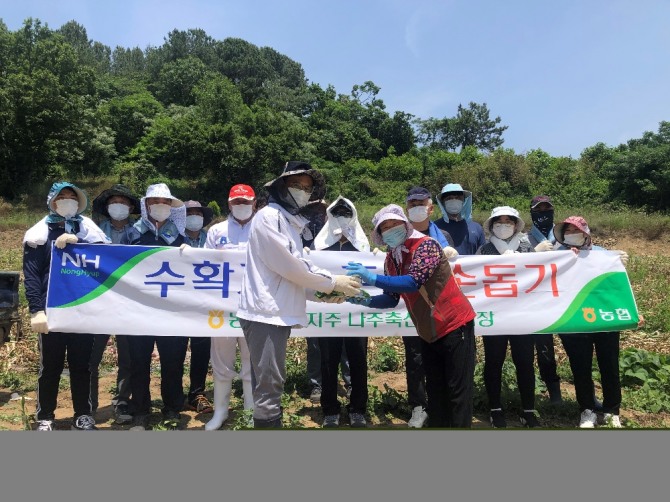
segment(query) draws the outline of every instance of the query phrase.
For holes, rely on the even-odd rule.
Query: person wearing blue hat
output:
[[[486,241],[484,231],[480,224],[472,220],[472,192],[465,190],[460,184],[450,183],[444,186],[436,199],[443,216],[441,220],[435,221],[439,229],[446,230],[454,240],[454,246],[460,255],[474,255],[480,247],[484,245]]]

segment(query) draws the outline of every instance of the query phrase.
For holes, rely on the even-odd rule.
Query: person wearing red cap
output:
[[[247,344],[243,336],[238,337],[212,337],[210,357],[214,376],[214,414],[212,418],[205,426],[205,430],[216,430],[220,428],[228,417],[228,409],[232,388],[232,381],[238,374],[235,370],[236,353],[239,346],[241,362],[241,370],[239,375],[242,380],[243,388],[244,410],[253,410],[253,399],[251,383],[251,366]],[[257,202],[255,192],[251,186],[243,184],[237,184],[230,189],[228,203],[230,215],[225,221],[213,225],[207,233],[205,248],[214,249],[234,249],[246,246],[249,236],[250,223],[256,211]]]

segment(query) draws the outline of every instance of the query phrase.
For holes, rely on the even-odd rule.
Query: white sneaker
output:
[[[428,418],[428,416],[426,412],[422,406],[415,406],[412,411],[412,416],[408,422],[408,427],[413,428],[422,428],[425,424]]]
[[[53,421],[49,420],[40,420],[36,429],[38,431],[52,431],[53,429]]]
[[[591,409],[585,409],[581,414],[580,419],[579,428],[594,428],[597,420],[597,416]]]
[[[605,413],[604,416],[604,421],[605,425],[614,428],[621,428],[623,427],[621,423],[619,415],[615,415],[610,413]]]

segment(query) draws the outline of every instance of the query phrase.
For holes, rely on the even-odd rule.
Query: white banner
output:
[[[181,254],[178,248],[164,247],[76,244],[61,250],[53,248],[47,304],[48,325],[51,331],[138,335],[243,336],[236,314],[246,251],[190,249]],[[582,252],[579,256],[567,251],[517,254],[509,256],[465,256],[452,263],[455,277],[476,311],[475,332],[479,335],[607,331],[635,328],[637,324],[638,313],[626,273],[616,253],[602,251]],[[395,309],[381,310],[349,304],[307,303],[308,327],[293,330],[293,336],[402,336],[417,335],[402,300]],[[313,251],[307,258],[335,274],[342,274],[349,260],[359,262],[379,274],[383,273],[384,254]],[[364,289],[373,297],[383,291],[365,284]]]

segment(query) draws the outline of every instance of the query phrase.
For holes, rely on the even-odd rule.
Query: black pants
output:
[[[319,337],[306,337],[307,353],[306,359],[307,361],[307,374],[311,389],[317,388],[321,389],[322,385],[321,364],[321,359]],[[343,348],[340,361],[340,370],[346,388],[351,386],[350,364],[346,352]]]
[[[501,396],[502,370],[509,342],[512,357],[516,370],[517,385],[520,393],[521,403],[524,410],[534,410],[535,395],[534,350],[534,344],[533,335],[491,335],[483,337],[484,351],[484,380],[489,402],[490,409],[502,408]]]
[[[548,384],[561,381],[557,373],[557,366],[555,358],[554,341],[553,334],[533,334],[537,356],[537,363],[539,370],[540,376],[543,382],[548,385]]]
[[[595,406],[594,399],[594,384],[592,375],[593,352],[595,348],[598,366],[601,376],[601,382],[603,393],[603,412],[618,415],[622,397],[619,370],[619,348],[620,332],[599,332],[595,333],[561,334],[560,338],[569,360],[574,379],[574,383],[577,401],[580,407],[580,411],[587,409],[593,410]]]
[[[321,355],[321,374],[322,384],[321,405],[324,415],[334,415],[340,413],[340,404],[337,396],[338,378],[338,371],[344,347],[349,362],[351,389],[349,412],[365,414],[367,406],[368,395],[367,382],[367,337],[318,337],[318,341]]]
[[[422,360],[426,375],[427,411],[429,419],[429,427],[435,427],[470,428],[472,424],[475,353],[474,322],[471,321],[431,343],[421,340]]]
[[[404,336],[402,338],[405,351],[405,364],[408,398],[408,403],[411,409],[417,406],[421,406],[426,409],[427,404],[425,383],[426,379],[426,374],[422,362],[422,349],[421,338],[417,336]]]
[[[36,420],[54,420],[60,379],[64,368],[66,357],[70,376],[70,387],[75,418],[79,416],[91,414],[89,361],[93,344],[93,335],[77,333],[50,332],[46,334],[40,334],[38,339],[40,355],[40,365],[37,388],[37,405]]]
[[[129,336],[132,372],[131,377],[131,405],[135,415],[146,415],[151,413],[150,381],[151,377],[151,357],[155,342],[160,358],[161,380],[161,395],[163,402],[162,413],[182,411],[184,403],[183,381],[184,365],[188,338],[177,336]]]
[[[198,395],[204,395],[205,391],[206,379],[209,368],[211,345],[211,337],[190,337],[190,346],[191,352],[189,377],[190,381],[188,400],[189,403],[193,402]]]
[[[116,335],[115,338],[117,349],[117,395],[112,398],[111,403],[115,406],[119,404],[129,405],[131,392],[130,385],[130,376],[131,372],[130,359],[129,344],[127,335]],[[97,334],[94,337],[93,346],[89,366],[91,377],[91,394],[92,412],[95,413],[99,404],[99,367],[110,336]]]

